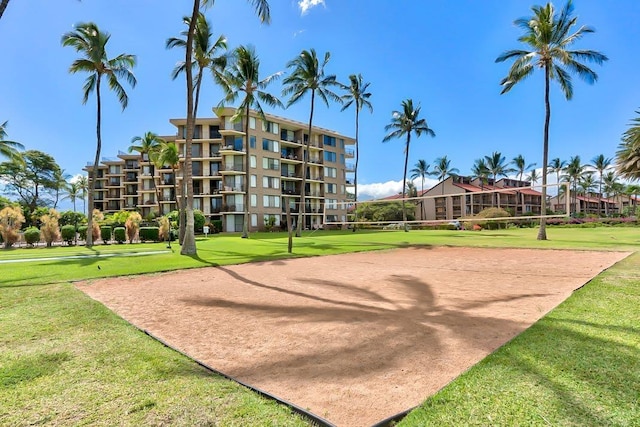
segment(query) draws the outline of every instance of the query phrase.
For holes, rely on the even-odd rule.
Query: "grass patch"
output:
[[[445,425],[476,425],[509,426],[518,425],[627,426],[638,425],[640,410],[638,406],[640,377],[640,331],[637,308],[640,303],[640,281],[636,278],[640,267],[640,254],[636,253],[597,277],[537,323],[463,374],[407,416],[399,426]]]
[[[107,258],[95,256],[166,249],[164,244],[115,245],[86,248],[70,247],[0,251],[0,262],[26,258],[39,258],[25,263],[0,263],[0,425],[69,424],[113,425],[114,420],[123,425],[306,425],[305,421],[290,413],[288,409],[264,399],[231,382],[212,375],[188,359],[160,345],[69,285],[67,281],[286,258],[286,235],[282,233],[254,233],[250,239],[240,239],[238,235],[224,235],[198,239],[198,257],[181,257],[175,244],[174,252],[136,257],[116,256]],[[640,303],[640,254],[636,254],[596,278],[535,325],[451,383],[402,422],[406,426],[443,425],[634,425],[640,417],[637,405],[640,376],[637,307]],[[640,239],[639,228],[553,229],[548,230],[550,241],[538,242],[535,229],[514,229],[476,232],[464,231],[321,232],[307,233],[294,241],[294,256],[299,257],[422,245],[543,248],[597,250],[637,250]],[[88,255],[89,257],[47,261],[41,258]]]
[[[129,325],[107,309],[67,284],[54,284],[44,286],[3,289],[0,293],[0,425],[14,426],[42,424],[67,425],[184,425],[228,425],[232,426],[263,425],[300,426],[308,424],[284,407],[265,399],[234,383],[211,374],[188,359],[166,348]]]

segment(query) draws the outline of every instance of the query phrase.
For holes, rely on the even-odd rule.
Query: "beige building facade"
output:
[[[245,210],[249,212],[249,227],[251,231],[262,230],[270,221],[277,227],[285,222],[285,203],[289,203],[295,224],[301,204],[305,203],[304,228],[319,228],[326,222],[346,221],[347,187],[353,167],[350,160],[354,158],[353,139],[330,130],[314,126],[309,139],[307,124],[269,114],[263,118],[252,111],[249,118],[249,133],[248,144],[244,130],[245,118],[237,122],[231,121],[235,108],[215,109],[217,117],[197,119],[192,142],[192,170],[194,193],[194,208],[202,211],[208,220],[222,220],[224,232],[241,232]],[[123,210],[137,210],[144,216],[160,211],[163,215],[176,209],[176,191],[180,194],[183,182],[182,168],[186,151],[186,119],[170,119],[176,129],[176,135],[162,138],[175,142],[180,153],[181,163],[175,183],[172,169],[167,165],[157,167],[137,153],[129,154],[121,151],[115,159],[103,159],[98,170],[94,206],[107,213]],[[306,178],[306,200],[301,200],[303,173]],[[244,195],[249,189],[249,206],[245,206]],[[249,171],[245,168],[246,156],[249,156]],[[306,157],[308,167],[303,172],[303,161]],[[84,170],[91,171],[93,165],[88,165]],[[305,149],[308,140],[309,150]]]

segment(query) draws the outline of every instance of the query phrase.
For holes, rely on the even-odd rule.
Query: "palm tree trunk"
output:
[[[598,207],[598,215],[601,216],[602,214],[602,180],[603,174],[601,170],[600,174],[599,187],[598,198],[599,202]]]
[[[174,165],[171,165],[172,169],[173,179],[174,199],[176,204],[176,211],[177,209],[179,213],[180,211],[180,205],[178,201],[179,200],[178,196],[177,185],[177,178],[176,169]]]
[[[422,176],[421,187],[421,204],[422,210],[421,208],[422,214],[422,215],[421,219],[424,220],[426,219],[426,214],[424,202],[424,175]]]
[[[546,204],[547,190],[547,175],[548,153],[549,128],[551,111],[549,95],[550,89],[550,73],[549,64],[545,64],[545,118],[544,133],[543,148],[542,185],[541,208],[541,215],[544,216],[546,213],[547,202]],[[542,216],[540,219],[540,226],[537,240],[547,240],[546,229],[546,219]]]
[[[1,19],[8,5],[9,1],[10,0],[1,0],[0,3],[0,17]]]
[[[356,118],[355,143],[356,157],[355,161],[354,176],[354,222],[358,223],[357,222],[357,202],[358,198],[357,185],[357,179],[359,156],[359,110],[357,102],[355,106]],[[353,232],[357,231],[356,230],[356,223],[353,227]]]
[[[241,238],[248,238],[249,217],[250,183],[250,177],[249,173],[250,165],[250,151],[249,128],[249,116],[250,112],[249,105],[248,102],[245,109],[245,182],[243,225],[243,230]]]
[[[407,221],[405,205],[406,183],[406,179],[408,163],[410,143],[410,131],[407,134],[407,142],[406,147],[403,178],[402,203],[402,209],[403,227],[405,232],[408,232],[406,221]]]
[[[196,255],[197,251],[195,239],[193,201],[192,152],[192,141],[195,123],[193,103],[194,87],[193,82],[192,63],[193,40],[196,22],[200,6],[200,0],[194,0],[192,14],[187,37],[185,61],[185,65],[187,92],[187,109],[185,171],[184,175],[186,180],[187,194],[185,217],[186,226],[184,238],[181,250],[181,255]]]
[[[96,130],[97,140],[96,153],[94,161],[94,166],[92,170],[92,178],[90,182],[89,189],[88,200],[89,210],[87,218],[86,247],[90,248],[93,244],[93,238],[92,234],[93,228],[93,201],[97,176],[99,162],[101,149],[101,97],[100,92],[101,80],[101,76],[99,73],[97,77],[96,88],[97,112]]]
[[[162,210],[160,200],[160,194],[158,186],[155,181],[155,175],[157,171],[157,168],[154,164],[154,173],[151,178],[152,178],[152,184],[154,187],[155,192],[156,196],[156,202],[158,206],[158,218],[162,216]]]
[[[308,129],[308,139],[306,143],[306,152],[303,156],[303,164],[301,190],[298,219],[296,233],[296,237],[300,237],[304,220],[306,195],[306,174],[308,159],[310,156],[310,144],[312,137],[312,125],[314,110],[315,90],[312,90],[311,95],[311,105],[309,122]]]

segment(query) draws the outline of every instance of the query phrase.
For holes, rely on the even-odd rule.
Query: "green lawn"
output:
[[[0,425],[68,424],[124,425],[305,425],[304,421],[291,414],[288,409],[264,399],[231,382],[209,374],[194,363],[150,339],[74,288],[68,281],[99,277],[228,264],[287,257],[284,233],[264,233],[245,240],[236,236],[215,236],[198,240],[198,257],[181,257],[175,244],[172,252],[152,255],[97,257],[128,252],[165,251],[165,244],[95,246],[92,250],[77,248],[24,249],[0,251]],[[640,347],[637,308],[640,303],[640,254],[636,254],[600,275],[530,329],[468,371],[407,417],[401,425],[637,425],[640,379]],[[496,247],[560,248],[637,251],[640,243],[640,228],[602,228],[590,229],[549,229],[549,242],[536,242],[533,228],[475,232],[444,231],[338,232],[314,232],[294,241],[294,256],[310,256],[417,245],[444,245]],[[41,259],[22,263],[2,263],[22,258],[41,258],[90,255],[90,257],[49,261]]]

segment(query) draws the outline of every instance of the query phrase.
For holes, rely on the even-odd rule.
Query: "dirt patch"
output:
[[[628,253],[545,250],[458,248],[411,248],[361,253],[197,269],[156,275],[104,279],[76,285],[130,322],[218,370],[312,411],[340,426],[366,426],[421,403],[426,398],[547,313],[595,275],[625,257]]]

